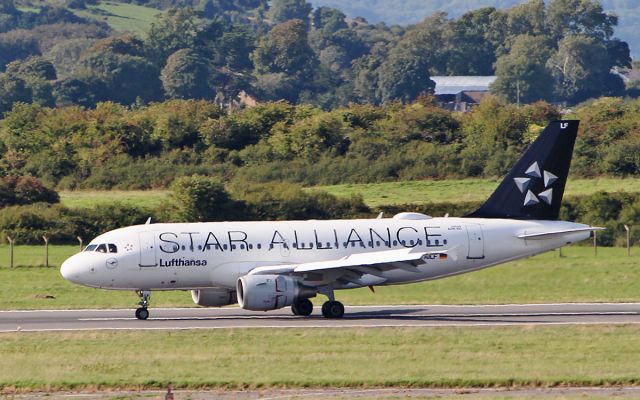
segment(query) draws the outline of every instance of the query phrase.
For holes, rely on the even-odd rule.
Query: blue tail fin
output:
[[[552,121],[531,145],[490,197],[480,208],[464,217],[485,218],[500,218],[554,220],[558,219],[559,213],[579,124],[578,120]]]

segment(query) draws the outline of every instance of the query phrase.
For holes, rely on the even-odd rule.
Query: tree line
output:
[[[31,175],[58,189],[147,189],[168,187],[177,177],[197,174],[216,177],[231,184],[287,182],[308,186],[345,183],[363,183],[400,180],[481,177],[499,177],[506,173],[522,152],[549,122],[562,117],[558,108],[543,102],[520,107],[489,96],[472,112],[464,114],[447,111],[437,106],[429,96],[410,103],[393,102],[378,106],[354,104],[328,111],[308,105],[295,105],[285,102],[270,102],[228,113],[213,102],[201,100],[174,100],[131,109],[115,103],[99,103],[94,110],[75,106],[55,108],[19,103],[0,122],[0,176]],[[602,98],[577,106],[568,118],[579,118],[581,122],[572,168],[573,176],[632,176],[640,173],[640,100]]]
[[[312,6],[304,0],[202,0],[185,3],[159,1],[151,3],[162,8],[180,4],[192,7],[170,8],[158,15],[144,35],[117,35],[104,24],[78,17],[66,8],[87,6],[83,0],[71,0],[65,8],[44,6],[36,13],[18,10],[12,0],[2,0],[0,11],[0,77],[0,112],[7,112],[15,102],[36,103],[45,106],[79,105],[92,108],[99,102],[110,101],[129,106],[137,106],[170,99],[216,99],[219,104],[230,104],[243,92],[261,101],[286,100],[294,104],[310,104],[327,110],[352,103],[381,104],[390,101],[412,101],[434,89],[433,75],[497,75],[498,79],[492,90],[505,101],[529,103],[541,100],[574,104],[591,97],[622,95],[626,93],[624,82],[615,69],[631,68],[628,44],[614,37],[617,17],[604,12],[599,2],[594,0],[535,0],[504,10],[488,7],[468,12],[455,19],[439,12],[413,26],[406,27],[369,24],[364,18],[349,19],[338,9]]]

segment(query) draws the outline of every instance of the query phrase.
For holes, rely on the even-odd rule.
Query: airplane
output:
[[[309,316],[314,311],[311,299],[319,294],[328,297],[320,309],[325,318],[341,318],[344,314],[344,305],[335,299],[337,290],[411,283],[454,276],[545,252],[589,238],[599,228],[577,223],[558,221],[559,213],[579,124],[577,120],[552,121],[528,148],[485,203],[466,216],[436,218],[416,212],[403,212],[389,218],[338,220],[176,223],[149,223],[117,229],[98,236],[81,252],[67,259],[61,266],[61,275],[70,282],[96,288],[135,291],[141,299],[135,313],[136,319],[145,320],[149,317],[148,305],[152,291],[190,290],[195,304],[206,307],[221,307],[238,303],[241,308],[256,311],[268,311],[290,306],[294,315]]]

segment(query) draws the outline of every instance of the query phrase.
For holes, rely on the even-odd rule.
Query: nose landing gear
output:
[[[135,311],[135,315],[137,319],[142,320],[146,320],[149,316],[148,306],[151,293],[150,291],[137,291],[138,296],[140,297],[141,301],[138,303],[140,307]]]

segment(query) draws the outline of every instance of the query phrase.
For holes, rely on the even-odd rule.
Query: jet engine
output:
[[[236,292],[225,288],[211,288],[213,289],[191,290],[192,299],[197,305],[205,307],[220,307],[236,303],[237,299]]]
[[[292,305],[295,300],[299,298],[306,298],[315,297],[317,292],[315,288],[304,286],[294,279],[290,277],[277,275],[248,275],[238,279],[237,286],[238,301],[240,306],[244,309],[256,311],[265,311],[277,309]]]

